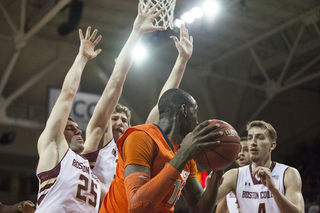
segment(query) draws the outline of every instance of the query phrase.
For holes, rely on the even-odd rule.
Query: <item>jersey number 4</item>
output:
[[[266,210],[265,203],[261,203],[259,204],[258,213],[266,213]]]
[[[90,188],[90,193],[89,190],[89,179],[85,176],[82,174],[78,177],[80,178],[78,179],[83,181],[83,184],[78,184],[77,192],[76,194],[76,198],[86,203],[88,202],[88,204],[94,207],[96,206],[97,202],[97,194],[95,190],[97,188],[97,184],[94,183],[92,179],[91,181]],[[87,198],[87,196],[83,195],[83,192],[87,194],[88,194],[88,191],[93,197],[93,199]]]

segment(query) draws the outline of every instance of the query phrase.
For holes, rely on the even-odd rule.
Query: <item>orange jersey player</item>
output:
[[[148,124],[150,125],[142,125],[130,128],[130,130],[126,132],[117,145],[119,150],[122,150],[119,156],[125,156],[125,159],[120,157],[118,163],[120,168],[125,168],[127,165],[132,164],[142,165],[150,168],[150,179],[154,178],[165,167],[166,163],[170,161],[174,155],[166,141],[169,140],[175,153],[179,151],[179,146],[166,137],[156,125]],[[197,169],[195,162],[191,159],[187,164],[182,171],[179,178],[175,180],[174,185],[158,206],[154,208],[153,212],[167,212],[167,207],[170,211],[169,212],[173,211],[173,206],[180,196],[181,190],[184,186],[188,178],[196,177]],[[125,185],[124,178],[124,170],[119,169],[119,172],[116,177],[116,182],[122,187],[119,189],[124,189]],[[116,200],[122,202],[121,207],[129,208],[128,207],[127,199],[123,199],[119,194],[123,195],[127,193],[124,191],[118,194],[115,194]],[[135,143],[136,138],[140,138],[141,143]],[[116,192],[116,188],[111,188]],[[155,156],[153,160],[151,156]],[[134,152],[130,151],[134,149]]]
[[[222,171],[216,171],[208,181],[207,190],[204,192],[196,177],[196,164],[192,159],[205,147],[209,146],[214,147],[219,145],[218,139],[222,132],[210,133],[219,126],[217,125],[208,126],[210,120],[205,121],[198,125],[197,118],[198,105],[192,96],[183,90],[177,89],[169,89],[161,97],[158,104],[159,114],[159,126],[152,124],[147,124],[129,128],[119,139],[117,143],[119,154],[116,176],[110,187],[108,192],[103,201],[100,211],[100,213],[111,212],[121,213],[126,212],[173,212],[175,203],[179,198],[181,194],[186,201],[191,212],[210,212],[214,207],[212,200],[216,197],[222,174]]]

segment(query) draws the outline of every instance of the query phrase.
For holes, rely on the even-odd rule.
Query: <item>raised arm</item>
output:
[[[181,25],[180,32],[180,39],[179,41],[177,37],[173,36],[169,37],[174,40],[175,44],[176,47],[179,53],[178,57],[172,70],[160,93],[158,100],[159,100],[163,93],[169,89],[174,88],[178,88],[185,71],[187,63],[191,56],[193,51],[193,37],[189,35],[187,28],[183,25]],[[150,112],[146,121],[146,123],[153,123],[158,124],[159,122],[159,118],[158,105],[157,105],[153,107],[153,108]]]
[[[159,16],[162,10],[155,12],[157,5],[151,8],[150,9],[150,2],[144,12],[139,4],[138,14],[134,22],[133,29],[126,43],[120,53],[111,76],[100,99],[97,104],[87,127],[85,148],[83,154],[92,152],[97,150],[100,142],[105,132],[106,132],[104,143],[109,142],[113,137],[111,129],[110,120],[112,114],[120,97],[126,77],[134,58],[133,51],[135,47],[139,44],[140,40],[144,34],[155,31],[164,30],[164,27],[159,27],[153,26],[152,22]]]
[[[253,175],[256,175],[261,178],[262,183],[270,190],[273,195],[275,201],[281,213],[304,213],[304,200],[301,191],[302,183],[300,175],[298,171],[294,168],[290,167],[286,170],[284,178],[285,196],[276,187],[272,177],[270,169],[262,167],[258,167],[253,170]]]
[[[99,35],[96,40],[97,30],[95,30],[90,36],[91,27],[87,28],[86,36],[84,38],[82,31],[79,29],[79,35],[81,43],[78,54],[72,66],[68,72],[64,80],[61,92],[56,102],[48,119],[44,130],[40,136],[38,142],[38,152],[40,157],[38,167],[38,173],[52,169],[59,162],[69,148],[64,136],[64,131],[72,105],[73,100],[77,92],[84,67],[89,60],[95,58],[101,51],[101,49],[95,50],[94,49],[101,39]]]

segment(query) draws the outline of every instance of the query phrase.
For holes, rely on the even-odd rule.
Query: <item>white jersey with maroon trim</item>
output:
[[[237,184],[236,193],[237,200],[241,210],[241,212],[250,213],[248,212],[257,213],[276,213],[280,212],[271,192],[268,189],[268,188],[261,183],[260,179],[252,175],[252,164],[239,168]],[[284,176],[285,172],[288,167],[287,165],[281,164],[273,162],[270,168],[273,179],[278,190],[283,194],[285,194],[284,181]]]
[[[97,213],[99,209],[99,205],[101,192],[101,187],[98,179],[92,172],[90,168],[89,163],[83,156],[77,154],[70,149],[69,148],[65,155],[57,165],[51,170],[37,174],[39,181],[39,188],[36,212],[39,213],[45,212],[46,213],[65,213],[69,212],[76,213],[80,212],[93,213]]]
[[[226,201],[229,213],[238,213],[240,212],[238,208],[238,205],[236,197],[233,192],[230,192],[226,197]]]
[[[93,172],[99,179],[106,189],[109,190],[110,185],[113,180],[116,173],[116,167],[118,159],[118,153],[115,141],[112,139],[109,143],[100,149],[94,152],[82,155],[85,157],[89,160],[91,168]]]

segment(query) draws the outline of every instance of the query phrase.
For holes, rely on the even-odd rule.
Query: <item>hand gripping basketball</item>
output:
[[[221,144],[218,142],[220,137],[222,136],[222,132],[217,131],[213,131],[218,128],[219,128],[219,124],[215,125],[209,125],[211,121],[212,120],[208,120],[201,123],[191,132],[183,139],[179,153],[183,153],[187,156],[187,160],[191,160],[193,158],[202,150],[207,147],[217,147]]]
[[[199,153],[194,159],[200,166],[208,170],[222,170],[226,168],[232,164],[237,158],[241,147],[240,142],[240,138],[236,130],[231,125],[224,121],[220,120],[212,120],[209,125],[210,126],[219,124],[221,126],[213,130],[214,133],[220,131],[224,134],[220,137],[216,139],[220,141],[220,146],[216,147],[208,146],[201,150]]]

